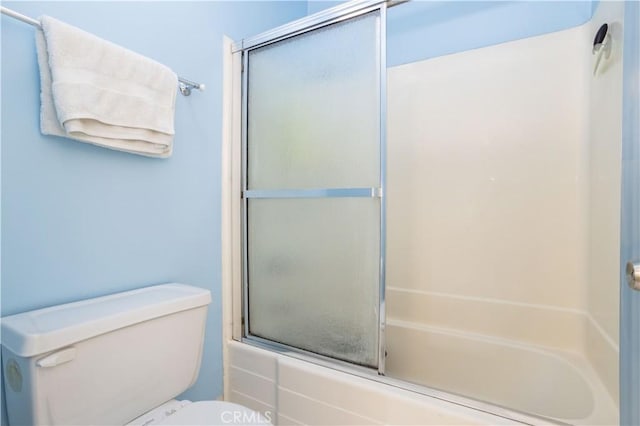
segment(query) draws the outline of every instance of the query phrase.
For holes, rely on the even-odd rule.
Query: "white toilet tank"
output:
[[[164,284],[5,317],[1,321],[2,356],[8,416],[10,425],[122,425],[181,393],[194,383],[198,375],[202,355],[207,307],[211,300],[210,291],[181,284]]]

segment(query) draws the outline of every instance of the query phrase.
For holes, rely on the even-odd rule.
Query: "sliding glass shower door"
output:
[[[245,335],[251,339],[263,340],[374,368],[380,367],[382,270],[383,177],[381,164],[384,57],[381,45],[381,11],[379,7],[356,16],[244,50],[244,133],[245,297]]]

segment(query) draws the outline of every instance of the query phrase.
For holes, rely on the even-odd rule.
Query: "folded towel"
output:
[[[36,31],[36,43],[41,80],[41,133],[66,137],[112,149],[154,157],[168,157],[172,154],[177,77],[175,73],[165,66],[152,60],[50,17],[40,17],[43,31]]]

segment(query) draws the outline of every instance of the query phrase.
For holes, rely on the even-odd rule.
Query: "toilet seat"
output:
[[[201,401],[188,404],[173,413],[157,424],[167,426],[211,426],[228,425],[232,426],[243,425],[271,425],[269,420],[259,413],[241,405],[233,403],[220,401]]]

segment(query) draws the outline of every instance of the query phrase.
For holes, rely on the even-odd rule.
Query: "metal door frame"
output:
[[[357,366],[353,364],[309,351],[251,335],[249,330],[248,269],[248,198],[310,198],[339,197],[380,198],[380,233],[378,330],[377,371],[380,376],[385,374],[385,280],[386,232],[386,105],[387,101],[386,92],[386,11],[389,2],[382,0],[362,0],[349,2],[290,23],[251,38],[235,43],[232,48],[233,53],[242,52],[242,130],[241,134],[242,152],[242,257],[243,340],[251,341],[268,346],[277,351],[287,350],[343,364]],[[304,190],[249,190],[247,181],[248,163],[248,95],[249,51],[256,49],[354,18],[367,14],[372,12],[378,12],[378,28],[376,40],[376,48],[378,59],[379,100],[380,104],[379,115],[380,160],[379,169],[380,180],[378,187],[368,188],[327,188]]]
[[[627,284],[625,273],[625,264],[629,261],[640,261],[640,108],[638,104],[640,99],[640,3],[633,1],[625,1],[623,79],[623,118],[621,212],[620,285],[620,364],[619,368],[620,390],[620,425],[640,425],[640,292],[632,290]]]

